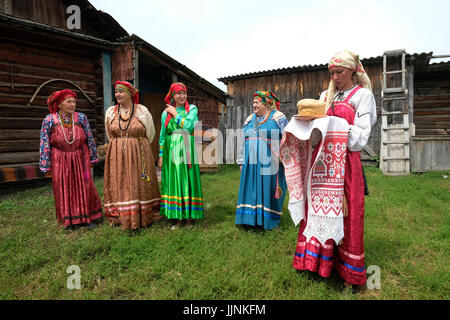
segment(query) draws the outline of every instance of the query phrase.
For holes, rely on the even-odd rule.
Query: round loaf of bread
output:
[[[326,103],[322,101],[313,99],[303,99],[299,101],[298,101],[297,105],[298,109],[298,114],[302,116],[312,116],[325,115],[325,111]]]

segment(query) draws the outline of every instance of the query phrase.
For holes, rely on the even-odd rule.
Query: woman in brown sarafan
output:
[[[160,219],[159,211],[160,201],[160,192],[156,173],[154,157],[151,151],[150,144],[155,136],[155,130],[152,117],[147,108],[139,103],[138,92],[134,86],[127,82],[117,81],[114,86],[117,105],[109,108],[105,115],[105,128],[109,142],[105,161],[104,180],[104,203],[105,215],[111,225],[121,224],[122,229],[136,229],[147,226]]]

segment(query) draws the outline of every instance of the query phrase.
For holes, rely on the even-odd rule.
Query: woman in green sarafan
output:
[[[203,200],[199,168],[196,155],[194,135],[193,134],[195,125],[198,120],[196,105],[190,105],[187,101],[187,87],[182,83],[173,83],[170,88],[165,100],[167,107],[162,114],[162,123],[160,135],[159,146],[160,147],[158,165],[161,169],[161,197],[160,214],[170,219],[174,219],[178,221],[170,228],[175,229],[181,227],[184,219],[186,221],[186,227],[192,227],[195,219],[201,219],[204,217],[203,206]]]

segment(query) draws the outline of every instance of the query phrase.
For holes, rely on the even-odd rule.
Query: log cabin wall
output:
[[[96,142],[100,144],[104,142],[103,105],[102,49],[86,42],[67,38],[40,30],[10,26],[2,21],[0,25],[0,40],[2,44],[0,48],[0,107],[2,111],[0,118],[0,170],[0,182],[6,182],[38,178],[42,176],[37,167],[39,152],[40,130],[43,118],[48,114],[46,100],[51,92],[67,88],[78,94],[77,111],[86,113]],[[11,170],[18,170],[25,167],[32,173],[23,177],[13,174]],[[30,104],[31,98],[42,84],[52,79],[61,79],[73,82],[76,86],[66,81],[53,81],[42,87]]]
[[[157,109],[150,108],[155,120],[160,121],[160,109],[164,106],[158,104],[167,91],[171,82],[184,80],[190,89],[191,95],[190,101],[199,107],[199,117],[204,126],[217,128],[223,116],[226,94],[191,70],[135,35],[131,36],[108,14],[97,10],[86,0],[2,0],[0,4],[0,75],[0,106],[4,112],[0,119],[0,183],[38,178],[44,176],[37,168],[39,156],[39,136],[42,120],[47,113],[46,99],[51,92],[69,87],[79,95],[77,111],[85,113],[88,117],[97,145],[105,143],[104,120],[104,111],[110,103],[103,98],[114,100],[112,85],[116,79],[128,80],[135,84],[140,91],[141,101],[155,105]],[[67,21],[69,14],[66,10],[71,5],[77,5],[81,10],[81,29],[68,30]],[[55,79],[62,79],[68,81],[52,81],[42,88],[30,104],[30,99],[42,83]],[[150,63],[152,74],[149,78],[145,71],[146,65],[140,62],[145,60]],[[109,87],[103,88],[103,80]]]
[[[34,179],[50,176],[39,171],[38,167],[40,130],[42,121],[48,111],[45,101],[51,92],[66,88],[73,90],[78,94],[77,111],[87,114],[97,145],[105,143],[104,122],[104,93],[103,80],[110,75],[109,57],[114,48],[113,41],[129,35],[108,13],[96,10],[87,0],[1,0],[0,5],[0,108],[2,112],[0,119],[0,183]],[[75,12],[66,10],[73,5],[78,7],[80,15],[80,24],[78,29],[68,28],[68,18]],[[39,87],[48,80],[48,83],[36,92]],[[60,78],[64,81],[52,81]],[[34,100],[29,100],[36,93]]]

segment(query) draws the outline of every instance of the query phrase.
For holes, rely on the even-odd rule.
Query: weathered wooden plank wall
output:
[[[88,1],[80,0],[2,0],[0,3],[0,12],[17,18],[31,21],[50,26],[51,27],[104,39],[111,38],[107,40],[115,40],[117,34],[123,36],[127,34],[125,30],[107,14],[103,12],[98,12]],[[79,29],[70,30],[67,24],[68,20],[75,13],[72,11],[66,12],[67,8],[72,5],[77,5],[80,9],[80,20]]]
[[[431,170],[450,170],[450,63],[446,63],[432,64],[425,66],[416,67],[414,82],[414,111],[415,136],[412,139],[411,171],[425,172]]]
[[[279,98],[281,102],[280,108],[289,120],[297,113],[297,107],[296,105],[299,100],[307,98],[318,99],[322,91],[328,89],[329,75],[326,65],[312,68],[310,70],[287,72],[263,76],[257,76],[240,80],[236,80],[228,83],[227,88],[228,94],[234,98],[233,101],[234,108],[242,108],[238,116],[233,108],[229,108],[233,120],[229,121],[232,128],[239,128],[242,124],[246,117],[252,113],[252,106],[253,94],[255,90],[272,90]],[[379,112],[382,84],[382,60],[363,65],[372,83],[373,93],[375,97],[377,106],[377,112]],[[372,130],[368,145],[367,151],[363,152],[363,157],[369,159],[379,155],[379,144],[380,120],[371,129]]]
[[[33,21],[45,24],[64,29],[67,29],[66,22],[66,5],[59,0],[3,0],[0,3],[0,11],[9,15],[24,19]]]
[[[450,63],[444,64],[433,64],[426,66],[416,67],[414,82],[414,119],[416,136],[424,136],[437,135],[450,137]]]
[[[450,170],[450,137],[440,136],[433,136],[431,137],[421,136],[412,138],[413,148],[414,151],[411,157],[411,171],[424,172],[432,170]]]
[[[134,80],[135,72],[134,61],[133,56],[133,52],[135,48],[132,43],[122,43],[124,44],[117,45],[114,50],[112,56],[112,84],[114,84],[117,80],[126,81]]]

